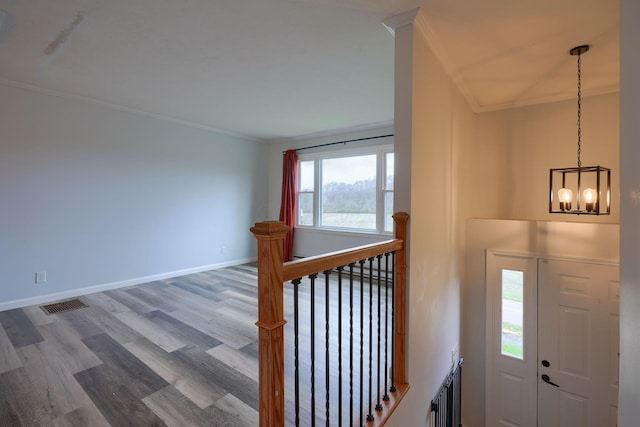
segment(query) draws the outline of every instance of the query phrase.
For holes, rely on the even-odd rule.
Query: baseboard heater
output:
[[[431,402],[431,419],[433,427],[461,427],[461,406],[462,366],[465,359],[460,359],[451,372],[446,377],[436,396]]]

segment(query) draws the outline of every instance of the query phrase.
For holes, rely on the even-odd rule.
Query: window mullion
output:
[[[321,167],[322,160],[316,158],[314,161],[314,186],[313,209],[313,215],[314,227],[321,227],[321,213],[320,215],[322,193],[321,182],[322,182]]]
[[[382,233],[384,230],[384,190],[385,168],[384,161],[385,157],[384,152],[378,151],[376,154],[377,165],[376,176],[376,228],[378,233]]]

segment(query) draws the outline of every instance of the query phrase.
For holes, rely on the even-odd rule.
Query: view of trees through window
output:
[[[314,226],[314,205],[318,205],[318,214],[316,219],[321,227],[351,228],[355,229],[378,230],[378,213],[384,214],[384,219],[380,221],[384,231],[393,231],[393,224],[391,219],[393,196],[393,153],[379,153],[313,160],[302,160],[299,164],[298,207],[298,225]],[[379,171],[384,171],[382,177],[378,177]],[[320,194],[316,194],[316,188],[320,188]]]
[[[322,163],[322,206],[321,225],[328,226],[368,229],[376,229],[376,155],[371,155],[363,156],[339,158],[335,159],[325,159]]]

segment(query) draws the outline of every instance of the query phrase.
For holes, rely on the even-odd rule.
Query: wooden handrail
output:
[[[311,274],[324,271],[329,270],[338,266],[345,266],[363,259],[374,257],[378,255],[402,249],[404,243],[402,240],[394,239],[373,244],[365,245],[345,250],[338,251],[325,254],[292,261],[285,263],[283,267],[283,274],[285,282],[298,278],[302,278]]]
[[[391,252],[395,252],[395,276],[394,289],[395,295],[393,308],[395,315],[394,332],[394,362],[392,371],[397,390],[390,401],[386,404],[375,421],[366,423],[370,426],[383,426],[409,388],[405,376],[406,277],[406,242],[408,213],[397,213],[393,215],[395,223],[395,239],[289,262],[283,263],[283,246],[284,238],[289,229],[283,222],[270,221],[257,223],[251,229],[258,242],[258,320],[256,324],[259,329],[259,427],[284,427],[284,327],[286,323],[283,306],[284,302],[283,283],[292,280]]]

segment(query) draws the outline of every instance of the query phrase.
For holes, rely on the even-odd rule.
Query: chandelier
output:
[[[581,110],[582,104],[581,81],[581,55],[589,51],[590,45],[581,45],[570,50],[570,54],[577,57],[578,70],[577,113],[577,167],[561,168],[550,169],[549,213],[588,215],[610,215],[611,186],[610,169],[600,166],[582,166],[581,157]]]

